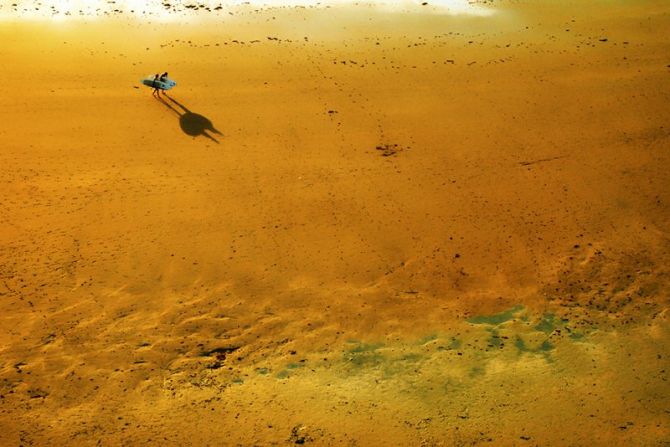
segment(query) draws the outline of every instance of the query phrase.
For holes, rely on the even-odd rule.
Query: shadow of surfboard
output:
[[[211,134],[223,135],[220,131],[216,129],[211,121],[205,116],[192,112],[185,106],[164,93],[163,97],[157,96],[153,96],[171,110],[177,114],[179,118],[179,123],[183,132],[189,136],[196,137],[201,135],[219,144],[219,141]],[[163,99],[165,96],[174,106]]]

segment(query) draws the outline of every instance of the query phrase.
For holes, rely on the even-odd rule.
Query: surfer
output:
[[[167,81],[168,77],[168,72],[164,72],[160,77],[160,81]]]
[[[159,94],[159,88],[157,84],[157,82],[161,80],[159,77],[159,74],[155,74],[154,78],[152,82],[152,85],[154,89],[152,94]]]

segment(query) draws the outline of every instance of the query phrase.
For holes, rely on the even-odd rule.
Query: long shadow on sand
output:
[[[202,115],[192,112],[186,107],[171,97],[170,97],[163,93],[163,97],[159,96],[153,96],[156,98],[167,107],[178,115],[181,129],[186,134],[194,137],[202,135],[218,144],[218,140],[214,138],[211,134],[223,135],[222,133],[216,129],[208,118]],[[174,106],[162,98],[166,97]]]

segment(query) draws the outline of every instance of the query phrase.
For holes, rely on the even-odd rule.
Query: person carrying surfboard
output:
[[[154,89],[152,93],[153,94],[159,94],[160,91],[157,82],[161,81],[162,79],[159,78],[159,74],[155,74],[154,78],[152,82],[152,85]]]
[[[161,91],[165,92],[166,91],[171,89],[177,85],[176,81],[169,78],[167,71],[161,75],[157,74],[153,75],[149,75],[140,81],[142,84],[149,87],[153,89],[153,96],[159,96]]]

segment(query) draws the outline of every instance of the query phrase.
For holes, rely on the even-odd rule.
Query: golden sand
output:
[[[661,2],[559,2],[492,3],[492,16],[446,15],[416,8],[405,12],[367,6],[259,9],[246,5],[227,13],[168,21],[128,15],[53,21],[7,20],[0,24],[0,123],[0,445],[357,445],[361,446],[418,445],[665,445],[670,443],[669,325],[670,221],[670,41],[670,6]],[[157,100],[139,79],[166,69],[179,85]]]

